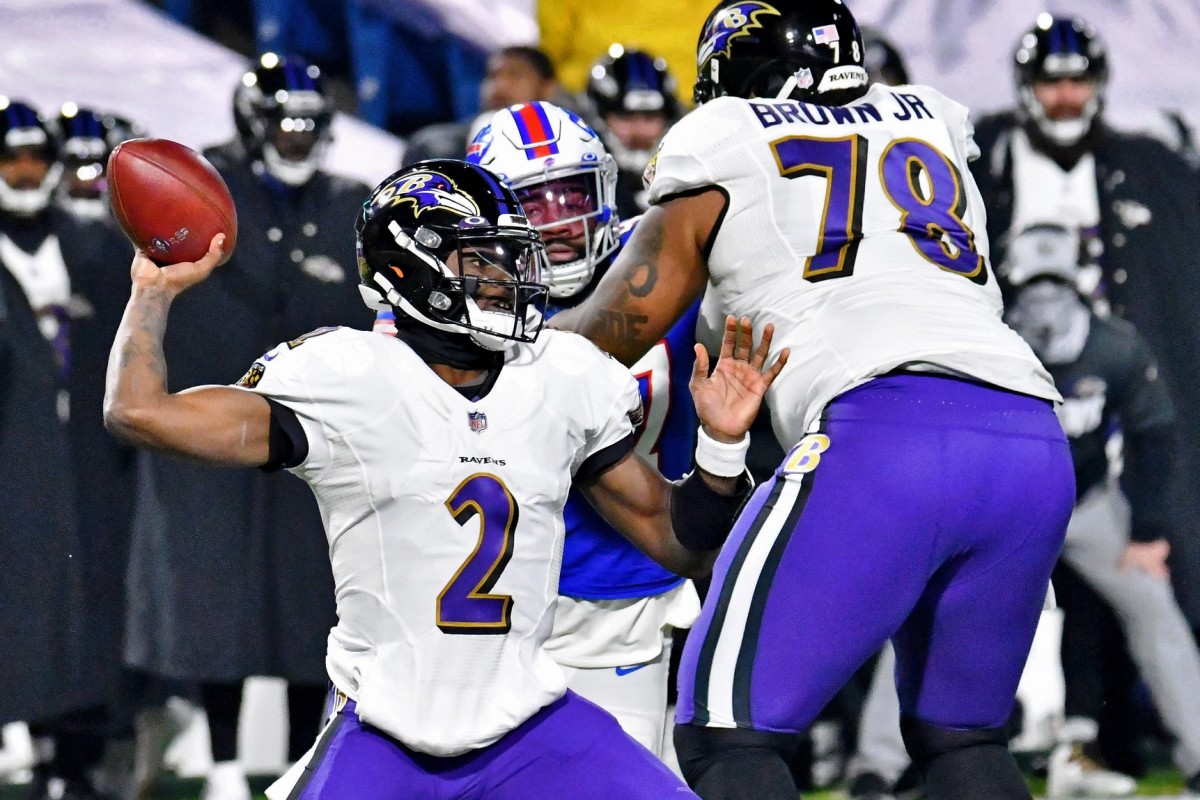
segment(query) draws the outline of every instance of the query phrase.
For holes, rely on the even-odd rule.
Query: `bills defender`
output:
[[[579,489],[573,489],[564,510],[566,537],[554,629],[546,650],[566,671],[568,687],[612,713],[630,735],[660,756],[665,732],[672,627],[688,628],[699,614],[699,601],[693,585],[648,558],[595,512]],[[586,299],[634,230],[638,218],[619,222],[616,201],[618,167],[597,133],[575,114],[544,101],[500,110],[469,146],[467,159],[499,174],[511,187],[546,244],[548,259],[545,281],[549,290],[547,318]],[[697,423],[686,385],[693,367],[697,306],[693,306],[631,369],[639,384],[644,411],[635,449],[672,481],[690,471]]]
[[[720,2],[709,17],[698,40],[697,108],[668,132],[647,175],[652,207],[590,299],[551,324],[576,329],[628,364],[641,357],[706,289],[717,312],[749,316],[758,331],[772,325],[796,357],[768,396],[775,432],[788,453],[772,479],[755,491],[717,562],[712,588],[683,655],[675,742],[686,778],[703,798],[795,798],[787,761],[794,738],[854,671],[890,637],[895,646],[904,739],[934,798],[1029,798],[1029,793],[1002,734],[1075,498],[1070,452],[1053,407],[1060,395],[1032,351],[1001,319],[1001,296],[989,264],[982,203],[966,165],[977,154],[966,109],[928,87],[869,85],[858,26],[840,0]]]
[[[748,487],[728,442],[742,438],[787,356],[764,369],[771,333],[754,349],[749,320],[729,320],[726,346],[710,377],[707,354],[699,351],[691,391],[702,427],[695,474],[674,485],[632,450],[641,403],[632,374],[580,337],[551,331],[539,337],[546,287],[539,282],[546,251],[511,191],[487,170],[460,161],[426,161],[390,175],[368,198],[356,226],[363,296],[373,308],[396,308],[397,338],[343,328],[322,329],[280,345],[254,363],[236,386],[205,386],[169,395],[161,343],[172,299],[210,274],[223,253],[219,234],[202,260],[160,269],[139,252],[131,269],[134,287],[110,360],[105,409],[107,426],[128,441],[217,464],[288,469],[311,485],[325,521],[337,594],[338,623],[329,636],[327,667],[333,686],[332,713],[315,747],[268,792],[272,798],[525,798],[538,796],[674,798],[692,795],[662,763],[623,732],[612,716],[566,689],[561,670],[544,651],[553,623],[563,536],[561,512],[572,484],[581,488],[609,522],[671,571],[692,576],[707,570]]]
[[[700,611],[694,585],[651,560],[602,519],[577,488],[572,490],[564,511],[566,533],[554,630],[546,645],[547,652],[565,669],[568,687],[614,714],[626,732],[660,756],[665,732],[672,628],[691,626]],[[548,289],[547,318],[586,299],[636,226],[637,218],[621,223],[616,208],[617,166],[596,132],[574,113],[540,100],[497,111],[468,147],[467,161],[486,167],[510,186],[547,247],[547,264],[542,278]],[[671,480],[680,478],[690,469],[697,422],[686,384],[694,366],[696,306],[630,369],[638,380],[644,411],[635,449]],[[377,315],[377,331],[394,332],[394,314],[386,309]]]

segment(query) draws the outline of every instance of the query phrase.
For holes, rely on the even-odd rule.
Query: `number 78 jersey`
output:
[[[840,108],[780,100],[717,98],[690,113],[669,131],[647,173],[652,204],[707,187],[719,187],[729,199],[707,259],[710,276],[706,310],[751,317],[757,336],[768,322],[776,324],[774,351],[790,346],[793,355],[768,396],[776,431],[785,447],[796,443],[833,397],[874,377],[901,368],[923,369],[964,376],[1022,393],[1058,400],[1052,380],[1024,341],[1001,321],[1001,295],[989,267],[983,203],[966,164],[978,154],[966,108],[928,87],[875,85],[860,100]]]

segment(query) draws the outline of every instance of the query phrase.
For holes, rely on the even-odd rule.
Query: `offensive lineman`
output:
[[[896,647],[904,739],[934,798],[1027,798],[1031,796],[1002,734],[1075,496],[1069,448],[1052,408],[1060,395],[1027,345],[1001,321],[1000,295],[990,268],[981,200],[966,168],[975,151],[965,108],[926,87],[868,86],[859,27],[839,0],[725,1],[712,12],[699,38],[696,101],[703,104],[670,130],[647,174],[652,205],[627,247],[587,303],[553,321],[581,332],[628,364],[643,354],[706,287],[721,312],[749,315],[757,329],[772,323],[797,358],[768,398],[776,434],[790,452],[772,480],[755,491],[718,561],[704,612],[689,638],[681,669],[675,745],[689,782],[703,798],[795,798],[787,761],[794,738],[861,663],[890,637]]]
[[[698,574],[708,567],[745,490],[742,465],[719,444],[743,436],[787,355],[760,373],[770,344],[769,330],[753,354],[748,320],[730,320],[724,348],[711,379],[701,350],[691,384],[706,437],[696,451],[700,471],[674,487],[633,452],[633,415],[641,409],[635,382],[626,370],[581,339],[552,332],[538,339],[545,288],[538,280],[545,249],[511,192],[486,170],[457,161],[426,161],[393,174],[371,194],[356,227],[364,297],[374,309],[389,303],[407,320],[396,339],[344,328],[322,329],[280,345],[257,361],[235,387],[208,386],[168,395],[161,341],[173,297],[208,276],[220,258],[223,235],[216,236],[203,260],[160,269],[138,252],[132,267],[134,289],[113,349],[105,407],[107,425],[131,442],[221,464],[291,469],[312,485],[326,521],[340,618],[330,637],[327,663],[335,688],[331,718],[314,750],[270,790],[275,798],[526,798],[536,796],[675,798],[688,793],[664,765],[622,733],[611,717],[571,692],[542,647],[551,627],[563,533],[559,515],[573,481],[622,532],[676,573]]]

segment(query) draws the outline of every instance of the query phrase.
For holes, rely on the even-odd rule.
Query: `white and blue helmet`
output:
[[[545,240],[550,261],[542,277],[552,298],[569,298],[587,288],[599,266],[619,245],[619,223],[615,202],[617,166],[596,132],[575,114],[545,101],[518,104],[497,112],[468,146],[466,161],[490,169],[510,186],[522,204],[529,219]]]

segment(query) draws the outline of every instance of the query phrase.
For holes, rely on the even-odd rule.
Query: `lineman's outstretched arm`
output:
[[[549,326],[580,333],[627,366],[635,362],[659,341],[703,291],[708,281],[707,256],[728,201],[724,192],[714,187],[696,194],[678,197],[651,208],[642,218],[630,239],[592,294],[580,306],[560,312],[550,321]]]
[[[200,387],[173,394],[167,393],[167,368],[162,344],[171,303],[181,292],[207,278],[221,259],[224,235],[214,236],[208,252],[200,261],[181,263],[159,268],[141,251],[136,252],[131,268],[133,288],[110,355],[104,405],[105,426],[116,436],[134,445],[165,451],[217,464],[259,467],[269,459],[270,406],[263,396],[225,386]]]

